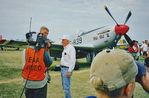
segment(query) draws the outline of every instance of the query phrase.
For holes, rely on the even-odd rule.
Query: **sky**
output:
[[[40,27],[42,26],[46,26],[48,27],[50,31],[49,38],[54,41],[61,37],[64,34],[68,34],[70,35],[77,32],[84,31],[88,31],[102,26],[109,25],[115,25],[114,21],[113,21],[104,9],[104,5],[107,5],[112,14],[117,21],[118,23],[123,24],[129,11],[131,11],[132,15],[127,23],[127,24],[130,28],[128,35],[133,39],[135,39],[141,41],[145,39],[149,39],[149,8],[148,3],[149,5],[149,0],[0,0],[0,35],[4,35],[2,36],[7,39],[11,39],[24,40],[25,38],[25,33],[29,32],[29,27],[30,17],[32,17],[32,31],[40,32],[39,31]]]

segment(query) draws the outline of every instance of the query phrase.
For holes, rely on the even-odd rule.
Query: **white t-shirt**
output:
[[[144,43],[143,45],[142,43],[141,49],[143,49],[143,52],[148,51],[148,45]]]

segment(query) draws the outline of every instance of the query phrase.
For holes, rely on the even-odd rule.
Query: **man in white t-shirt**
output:
[[[148,50],[148,42],[149,41],[145,40],[141,47],[141,49],[143,53],[144,56]]]

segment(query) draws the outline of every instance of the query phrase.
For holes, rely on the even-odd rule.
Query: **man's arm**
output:
[[[143,50],[144,44],[142,44],[140,48],[143,53]]]
[[[72,72],[75,66],[76,60],[76,52],[75,48],[71,48],[70,51],[70,63],[69,67],[68,72]]]
[[[52,63],[53,62],[50,56],[49,55],[49,54],[46,50],[44,53],[44,62],[46,67],[50,67],[50,66]]]

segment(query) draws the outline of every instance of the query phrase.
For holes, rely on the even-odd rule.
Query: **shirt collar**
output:
[[[29,48],[36,48],[33,46],[29,46]]]
[[[69,43],[68,45],[64,47],[64,49],[68,48],[70,45]]]

